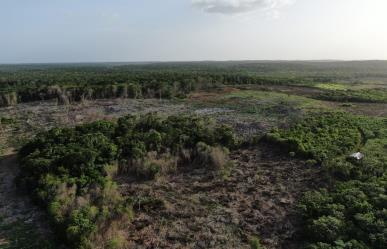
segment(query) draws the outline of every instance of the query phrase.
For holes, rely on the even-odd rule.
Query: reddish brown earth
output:
[[[234,165],[230,172],[217,173],[202,169],[181,169],[173,175],[163,177],[155,181],[143,182],[129,182],[126,178],[119,179],[122,191],[125,195],[140,199],[135,206],[135,217],[131,227],[129,237],[133,242],[132,248],[250,248],[249,243],[250,238],[257,237],[261,239],[262,243],[268,249],[281,248],[285,249],[299,248],[297,236],[300,226],[296,213],[296,204],[304,192],[318,186],[315,181],[319,178],[320,171],[317,167],[311,168],[306,166],[305,162],[297,159],[290,159],[286,156],[280,156],[270,148],[261,145],[257,148],[238,150],[230,155]]]

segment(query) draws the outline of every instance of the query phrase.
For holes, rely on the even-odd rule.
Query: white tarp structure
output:
[[[355,153],[349,156],[353,158],[354,158],[358,160],[360,160],[364,158],[364,154],[363,154],[359,152]]]

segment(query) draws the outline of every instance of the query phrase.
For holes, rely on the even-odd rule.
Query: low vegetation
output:
[[[329,90],[345,90],[349,89],[351,85],[350,84],[346,85],[337,83],[319,83],[321,84],[317,84],[313,86],[320,89]]]
[[[318,99],[339,102],[353,102],[374,103],[387,103],[387,89],[373,89],[351,90],[343,90],[329,90],[319,94],[316,98]]]
[[[232,148],[238,144],[230,127],[217,124],[211,120],[197,117],[183,116],[172,116],[163,118],[155,114],[148,114],[143,116],[128,116],[120,118],[117,122],[109,121],[100,121],[71,128],[56,128],[39,134],[22,148],[19,153],[21,172],[18,178],[18,184],[33,192],[34,199],[46,207],[58,236],[72,248],[125,248],[126,243],[125,237],[115,237],[121,234],[122,229],[129,223],[133,215],[133,200],[121,195],[114,180],[116,174],[128,176],[138,180],[148,180],[175,170],[179,166],[186,166],[205,167],[209,170],[223,168],[227,162],[228,148]]]
[[[324,161],[326,159],[345,154],[359,149],[362,145],[363,139],[362,134],[364,133],[360,128],[358,123],[351,115],[343,113],[327,113],[323,114],[319,113],[309,114],[303,121],[298,123],[289,129],[276,129],[266,135],[265,140],[275,143],[287,150],[290,153],[306,158],[312,158],[320,162]]]
[[[265,249],[261,244],[261,243],[259,239],[254,237],[255,238],[250,239],[250,245],[251,249]]]

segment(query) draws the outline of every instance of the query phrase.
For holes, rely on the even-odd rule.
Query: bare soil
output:
[[[230,172],[217,173],[204,169],[181,169],[173,175],[162,177],[156,181],[144,182],[131,182],[124,178],[119,179],[121,189],[123,194],[139,200],[144,199],[135,206],[135,219],[129,230],[133,248],[249,248],[249,240],[253,237],[259,237],[267,249],[281,248],[285,249],[299,248],[297,237],[300,226],[296,213],[296,203],[305,191],[312,189],[319,185],[316,181],[320,172],[319,167],[309,168],[304,161],[279,155],[273,148],[262,145],[256,148],[244,149],[234,152],[230,155],[234,165]]]

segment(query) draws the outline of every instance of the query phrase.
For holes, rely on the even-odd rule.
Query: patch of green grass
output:
[[[320,84],[316,84],[314,87],[321,89],[328,90],[346,90],[351,86],[349,85],[342,84],[336,83],[318,83]]]
[[[197,102],[193,101],[189,104],[197,109],[218,108],[233,111],[228,113],[214,114],[231,118],[243,122],[253,123],[258,123],[262,124],[269,129],[281,125],[291,124],[299,120],[307,113],[312,112],[331,111],[330,107],[322,101],[317,100],[301,96],[284,93],[280,93],[271,91],[251,90],[240,90],[215,97],[210,100],[203,102],[204,101]]]
[[[240,114],[253,118],[258,121],[263,121],[272,125],[275,126],[279,123],[292,123],[299,119],[305,113],[318,111],[327,109],[323,102],[316,100],[300,96],[282,93],[267,91],[243,90],[242,91],[234,92],[226,95],[219,99],[217,103],[218,107],[226,108],[234,110]]]
[[[282,93],[266,91],[242,90],[225,95],[223,99],[234,99],[247,100],[251,100],[260,101],[256,104],[279,104],[288,105],[299,108],[306,109],[321,108],[323,107],[323,103],[319,101],[306,97]]]

